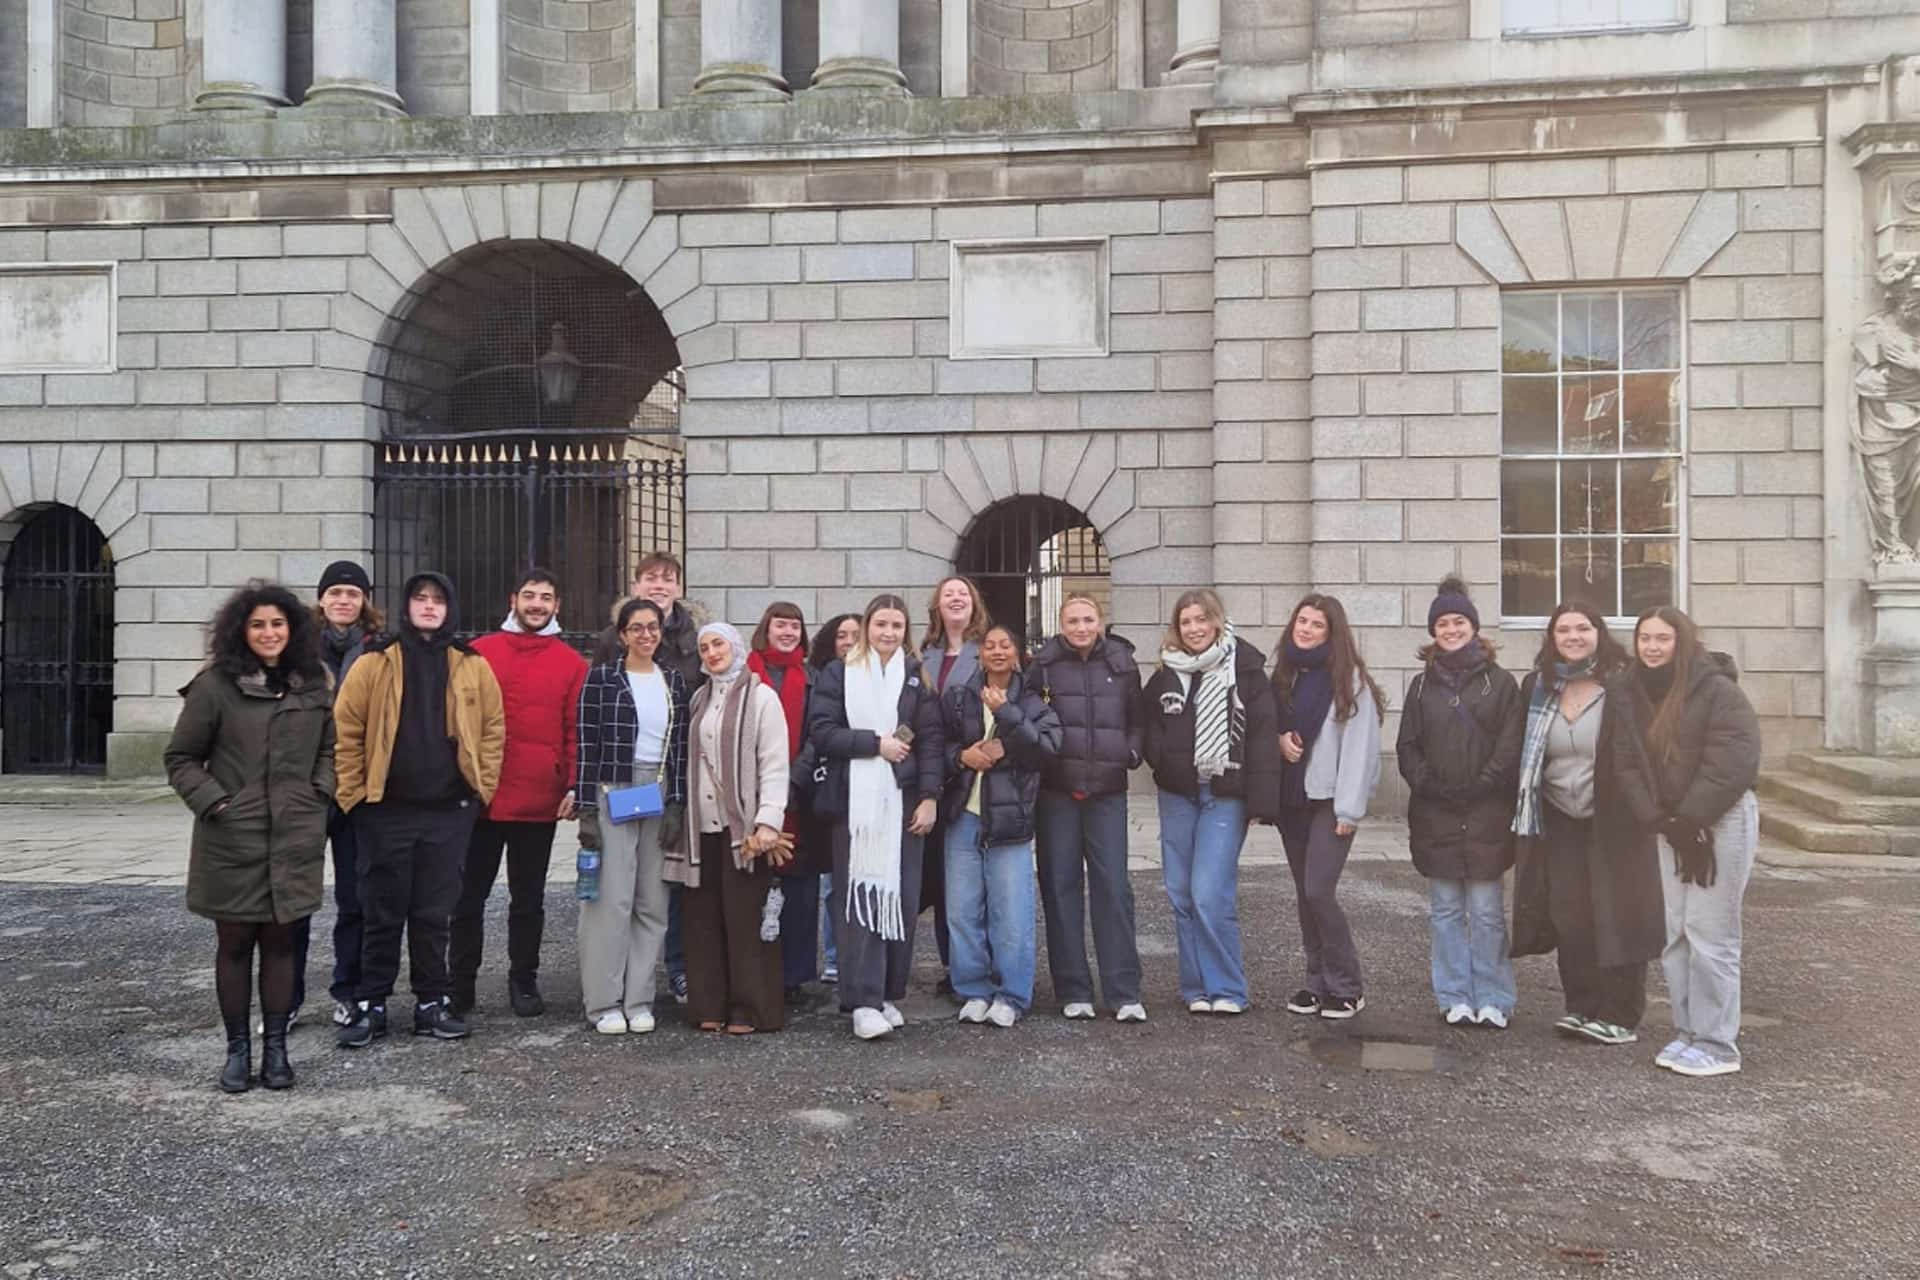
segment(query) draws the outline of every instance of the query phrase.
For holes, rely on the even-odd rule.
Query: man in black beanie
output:
[[[449,1006],[449,922],[458,897],[465,853],[477,815],[495,794],[504,748],[505,722],[501,691],[487,662],[455,639],[451,624],[453,584],[439,573],[422,572],[407,580],[398,634],[372,642],[352,668],[335,701],[337,801],[355,822],[360,896],[365,919],[361,972],[355,1010],[336,1036],[341,1047],[360,1048],[387,1031],[386,1001],[397,979],[403,930],[409,943],[415,1034],[453,1040],[468,1035],[468,1027]]]

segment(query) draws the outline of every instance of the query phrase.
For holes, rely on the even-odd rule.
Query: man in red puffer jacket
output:
[[[452,918],[448,962],[454,1006],[463,1015],[475,1006],[475,986],[482,956],[484,910],[505,852],[509,886],[508,950],[510,1003],[516,1015],[529,1018],[545,1012],[536,977],[544,923],[545,887],[557,820],[574,818],[578,700],[588,666],[584,658],[560,637],[558,584],[551,572],[536,567],[525,574],[500,630],[477,639],[472,646],[487,662],[502,690],[507,736],[499,784],[484,818],[476,823],[467,854],[461,894]]]

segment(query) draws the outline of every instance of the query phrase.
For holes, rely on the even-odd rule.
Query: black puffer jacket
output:
[[[1488,658],[1463,681],[1457,695],[1428,669],[1416,676],[1407,693],[1396,748],[1399,771],[1410,787],[1409,842],[1416,869],[1427,878],[1484,881],[1497,880],[1513,862],[1511,830],[1525,717],[1518,710],[1518,685],[1512,676]]]
[[[1278,712],[1272,685],[1265,672],[1266,657],[1243,637],[1236,642],[1236,682],[1245,711],[1245,736],[1233,751],[1233,767],[1211,783],[1215,794],[1245,798],[1249,818],[1269,821],[1279,817],[1280,780],[1283,763],[1278,740]],[[1149,677],[1143,692],[1145,724],[1144,753],[1158,787],[1195,800],[1200,781],[1194,764],[1195,704],[1178,673],[1162,665]]]
[[[807,741],[826,776],[814,785],[813,807],[816,816],[838,818],[848,813],[848,761],[878,756],[879,738],[873,731],[850,728],[846,708],[846,667],[838,658],[819,674],[809,693],[807,713]],[[945,738],[939,700],[924,679],[920,660],[903,654],[907,665],[898,707],[899,722],[913,730],[910,755],[892,767],[908,814],[923,799],[939,799],[946,776]]]
[[[1043,769],[1059,749],[1062,725],[1056,712],[1017,671],[1012,677],[1005,704],[995,713],[996,739],[1004,745],[1006,754],[998,765],[986,773],[981,795],[982,843],[988,846],[1024,844],[1035,834],[1035,810]],[[965,685],[950,686],[941,700],[948,777],[940,814],[948,823],[964,812],[978,773],[960,764],[961,751],[985,738],[986,726],[982,693],[985,671],[977,671]]]
[[[1047,641],[1037,653],[1026,675],[1057,715],[1062,729],[1059,750],[1043,769],[1042,784],[1049,791],[1092,796],[1126,792],[1130,770],[1142,762],[1144,723],[1139,668],[1132,645],[1119,636],[1103,635],[1084,658],[1059,635]]]
[[[1622,682],[1633,695],[1623,699],[1632,731],[1625,744],[1632,748],[1622,755],[1623,793],[1631,805],[1634,820],[1646,829],[1659,829],[1670,816],[1701,827],[1711,826],[1756,785],[1761,761],[1761,738],[1757,716],[1737,682],[1737,665],[1728,654],[1703,651],[1695,661],[1687,688],[1668,693],[1685,699],[1669,759],[1653,761],[1645,737],[1656,712],[1637,677]]]

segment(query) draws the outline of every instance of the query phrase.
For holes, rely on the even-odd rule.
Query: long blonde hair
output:
[[[886,608],[900,611],[904,620],[910,622],[910,616],[906,602],[900,596],[890,593],[882,593],[872,598],[861,616],[860,632],[852,648],[846,656],[845,663],[849,667],[865,660],[869,653],[868,642],[869,627],[876,613]],[[902,649],[906,648],[904,635]]]

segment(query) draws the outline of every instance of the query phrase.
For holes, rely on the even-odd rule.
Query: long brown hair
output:
[[[919,647],[923,651],[937,644],[944,647],[946,632],[939,610],[939,598],[946,585],[951,582],[962,582],[968,589],[972,602],[972,611],[969,622],[962,635],[963,642],[980,643],[993,621],[977,584],[967,576],[954,574],[944,577],[934,587],[928,602],[928,626]]]
[[[1634,663],[1639,664],[1637,639],[1640,627],[1649,619],[1659,619],[1675,631],[1675,649],[1669,664],[1674,678],[1665,696],[1655,708],[1655,714],[1646,731],[1648,753],[1655,763],[1663,765],[1669,762],[1676,743],[1678,724],[1684,712],[1685,697],[1695,664],[1703,654],[1698,627],[1683,611],[1671,606],[1657,606],[1642,613],[1636,620],[1634,628]]]
[[[1227,613],[1223,602],[1217,593],[1207,588],[1194,588],[1182,593],[1176,601],[1161,645],[1162,651],[1184,651],[1185,645],[1180,634],[1179,621],[1181,615],[1189,608],[1197,605],[1203,609],[1205,616],[1215,623],[1216,627],[1223,632],[1228,622]]]
[[[898,610],[910,624],[910,615],[907,604],[901,596],[891,593],[882,593],[872,598],[861,616],[860,634],[846,657],[846,662],[850,666],[857,661],[864,660],[868,652],[868,633],[871,622],[875,614],[884,609]],[[906,651],[907,647],[903,636],[902,650]]]
[[[796,604],[788,601],[775,601],[768,605],[752,634],[749,646],[751,651],[764,653],[770,648],[769,627],[770,621],[777,618],[797,621],[801,627],[800,652],[804,654],[808,649],[808,638],[803,610]]]
[[[1290,659],[1287,646],[1301,611],[1310,607],[1322,613],[1328,624],[1326,644],[1330,649],[1329,665],[1336,721],[1349,721],[1358,713],[1356,690],[1363,683],[1372,695],[1379,718],[1384,722],[1387,700],[1382,688],[1371,675],[1359,650],[1354,633],[1341,602],[1331,594],[1309,593],[1296,604],[1278,646],[1272,680],[1277,696],[1289,706],[1296,670]]]
[[[1567,613],[1580,613],[1596,628],[1598,638],[1595,653],[1594,678],[1601,679],[1623,669],[1631,658],[1611,635],[1607,628],[1604,617],[1595,606],[1580,600],[1566,600],[1557,605],[1550,616],[1533,667],[1543,679],[1553,680],[1555,664],[1561,660],[1554,642],[1554,627],[1558,620]]]

